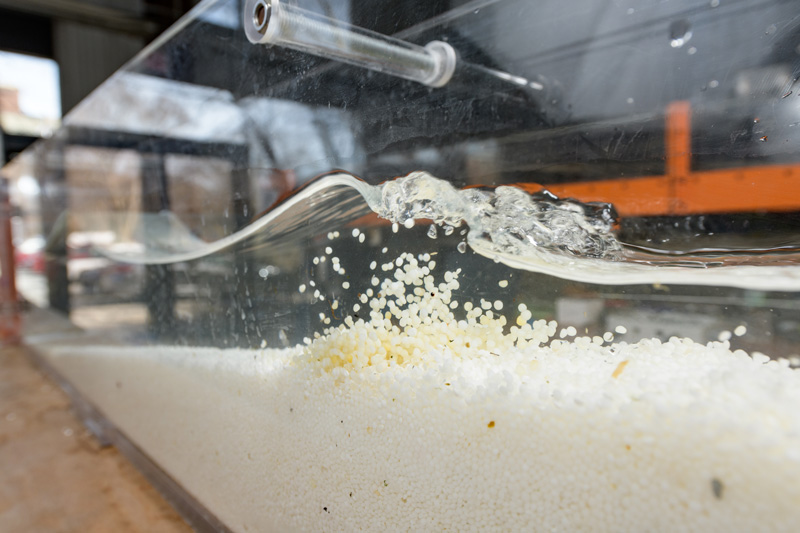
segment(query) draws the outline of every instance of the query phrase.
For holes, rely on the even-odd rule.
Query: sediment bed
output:
[[[724,342],[703,346],[684,340],[603,346],[578,339],[560,346],[479,354],[466,358],[429,352],[426,364],[347,373],[324,372],[299,349],[251,351],[157,347],[124,349],[96,347],[50,354],[52,362],[168,472],[235,531],[438,530],[558,530],[581,531],[666,530],[790,531],[800,519],[797,503],[800,492],[800,384],[794,371],[781,364],[730,352]]]

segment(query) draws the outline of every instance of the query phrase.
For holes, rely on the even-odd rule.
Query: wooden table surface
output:
[[[112,447],[101,447],[70,410],[69,402],[65,394],[34,367],[21,347],[0,347],[0,532],[187,532],[192,530],[177,513],[130,463]]]

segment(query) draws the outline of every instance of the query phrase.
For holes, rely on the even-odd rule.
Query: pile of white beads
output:
[[[314,340],[307,339],[307,356],[320,362],[325,370],[339,368],[349,371],[359,371],[369,366],[379,371],[395,365],[421,365],[431,350],[444,350],[458,357],[463,357],[545,344],[555,335],[557,324],[553,321],[538,320],[532,322],[532,314],[523,303],[518,306],[519,316],[506,333],[507,317],[499,313],[504,307],[502,300],[488,301],[482,298],[478,304],[468,301],[463,304],[465,318],[457,319],[455,311],[461,303],[453,296],[460,286],[458,279],[462,269],[445,272],[441,282],[437,282],[433,273],[436,263],[429,254],[403,253],[395,260],[380,265],[383,272],[393,271],[393,275],[382,280],[373,275],[370,288],[360,295],[360,302],[353,306],[354,313],[359,313],[363,305],[370,310],[367,319],[347,316],[342,324],[315,334]],[[329,317],[322,317],[324,323]]]

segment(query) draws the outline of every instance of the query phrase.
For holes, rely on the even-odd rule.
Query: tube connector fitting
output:
[[[277,0],[245,0],[243,19],[246,36],[251,43],[278,45],[326,58],[419,82],[432,87],[442,87],[450,81],[455,70],[457,59],[455,50],[447,43],[433,40],[424,47],[387,36],[332,19]]]

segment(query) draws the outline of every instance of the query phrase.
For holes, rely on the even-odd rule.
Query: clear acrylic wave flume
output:
[[[724,252],[690,256],[678,253],[653,253],[619,242],[613,231],[614,220],[610,210],[569,200],[560,200],[544,191],[533,195],[513,186],[501,186],[494,189],[457,189],[449,183],[424,172],[415,173],[373,186],[347,173],[329,174],[309,183],[240,231],[210,243],[197,238],[176,216],[168,212],[155,214],[135,213],[135,230],[131,235],[137,246],[108,246],[99,251],[108,257],[121,262],[141,264],[167,264],[199,259],[236,245],[251,247],[269,246],[277,248],[332,228],[345,217],[351,221],[371,212],[399,226],[411,227],[415,220],[433,221],[439,228],[430,230],[433,237],[438,230],[450,234],[459,226],[466,224],[465,242],[477,253],[511,267],[577,281],[609,285],[660,284],[723,286],[764,290],[800,291],[800,254]],[[96,227],[96,217],[106,217],[105,225],[114,225],[113,218],[131,218],[130,214],[88,217],[72,214],[75,227]]]

